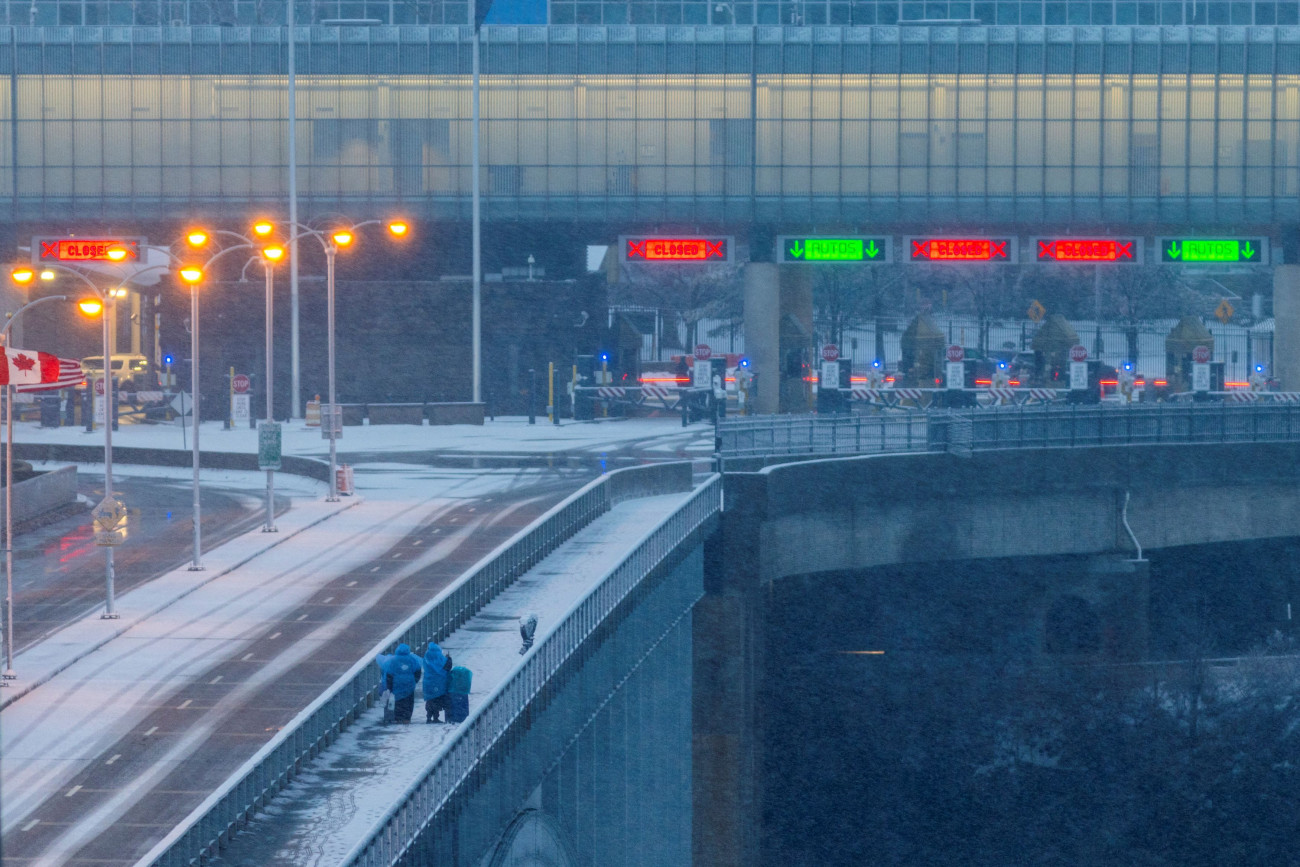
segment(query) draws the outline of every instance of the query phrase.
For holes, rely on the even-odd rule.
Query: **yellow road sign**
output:
[[[101,533],[111,533],[119,528],[127,514],[126,506],[119,500],[114,497],[108,496],[92,510],[92,517],[95,529]]]
[[[1234,314],[1234,308],[1227,299],[1223,299],[1215,310],[1215,315],[1222,323],[1226,324],[1230,321]]]
[[[1027,311],[1028,318],[1036,322],[1041,321],[1046,312],[1045,307],[1037,300],[1032,300]]]

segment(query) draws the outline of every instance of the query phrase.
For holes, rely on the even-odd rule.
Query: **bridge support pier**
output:
[[[755,375],[754,411],[759,414],[806,412],[811,408],[809,384],[805,380],[804,366],[812,363],[812,300],[811,277],[807,269],[783,267],[773,263],[753,262],[744,266],[744,324],[746,353]]]
[[[1275,321],[1273,354],[1274,358],[1274,375],[1279,381],[1283,391],[1300,391],[1300,340],[1296,336],[1300,331],[1300,265],[1286,264],[1274,266],[1274,315]]]

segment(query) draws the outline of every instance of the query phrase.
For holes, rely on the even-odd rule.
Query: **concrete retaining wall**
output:
[[[65,466],[14,484],[13,495],[14,514],[12,519],[17,526],[55,510],[65,508],[76,502],[77,492],[77,472],[74,466]],[[0,523],[4,520],[4,498],[0,495]]]
[[[22,460],[82,463],[103,463],[103,446],[52,444],[14,444],[14,455]],[[192,467],[192,455],[190,451],[125,447],[113,446],[113,458],[116,463],[177,467]],[[201,468],[259,471],[256,454],[202,451],[200,457]],[[280,471],[328,482],[329,466],[327,462],[311,458],[283,456]]]

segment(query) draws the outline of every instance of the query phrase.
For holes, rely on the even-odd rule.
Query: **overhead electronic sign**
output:
[[[1101,238],[1057,237],[1037,237],[1032,239],[1036,255],[1036,261],[1040,263],[1089,264],[1099,263],[1132,264],[1141,264],[1143,257],[1142,239],[1137,237]]]
[[[622,261],[627,263],[648,262],[728,263],[732,261],[733,239],[729,236],[658,236],[640,235],[636,236],[620,236],[619,242]]]
[[[34,265],[39,263],[137,261],[140,257],[140,247],[147,239],[140,237],[127,237],[109,238],[99,237],[77,238],[55,237],[34,237],[32,247]],[[126,250],[126,256],[120,260],[113,259],[108,253],[114,249]]]
[[[974,262],[1016,263],[1018,259],[1016,237],[931,237],[909,236],[904,239],[911,262],[959,263]]]
[[[1156,239],[1161,263],[1206,264],[1265,264],[1268,260],[1268,239],[1260,237],[1222,238],[1193,238],[1161,237]]]
[[[778,237],[778,263],[860,263],[871,264],[892,262],[892,237],[833,236],[806,236],[784,235]]]

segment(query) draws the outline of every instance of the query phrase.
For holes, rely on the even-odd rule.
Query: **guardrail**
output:
[[[494,690],[459,728],[456,738],[427,764],[417,782],[408,787],[394,807],[372,829],[367,839],[355,846],[342,863],[351,867],[386,867],[397,862],[437,812],[469,778],[480,759],[494,746],[558,670],[628,595],[676,549],[721,511],[722,479],[716,475],[695,492],[685,505],[651,529],[629,555],[578,601],[509,678]]]
[[[722,420],[718,422],[716,436],[717,450],[721,458],[910,452],[931,450],[928,438],[929,417],[920,411],[886,415],[769,416]]]
[[[960,454],[1001,449],[1160,444],[1285,442],[1300,441],[1300,404],[1163,404],[1149,405],[1054,405],[993,407],[975,411],[951,410],[888,416],[774,416],[721,421],[717,429],[717,457],[721,466],[734,459],[778,458],[814,457],[847,454],[942,452]]]
[[[931,419],[933,445],[955,454],[1004,449],[1164,444],[1290,442],[1300,440],[1300,405],[1288,404],[1249,405],[1220,403],[1212,405],[1164,404],[1122,407],[1091,406],[1002,408],[978,413],[953,413]]]
[[[673,485],[688,491],[693,471],[689,463],[680,462],[619,470],[588,483],[482,559],[451,587],[409,618],[280,731],[147,854],[138,864],[168,867],[197,864],[216,851],[272,797],[292,781],[305,764],[351,725],[377,698],[380,682],[373,656],[399,643],[420,644],[429,639],[440,641],[476,614],[493,598],[559,546],[622,499],[640,495],[637,483],[623,476],[638,476],[647,491],[656,494]]]

